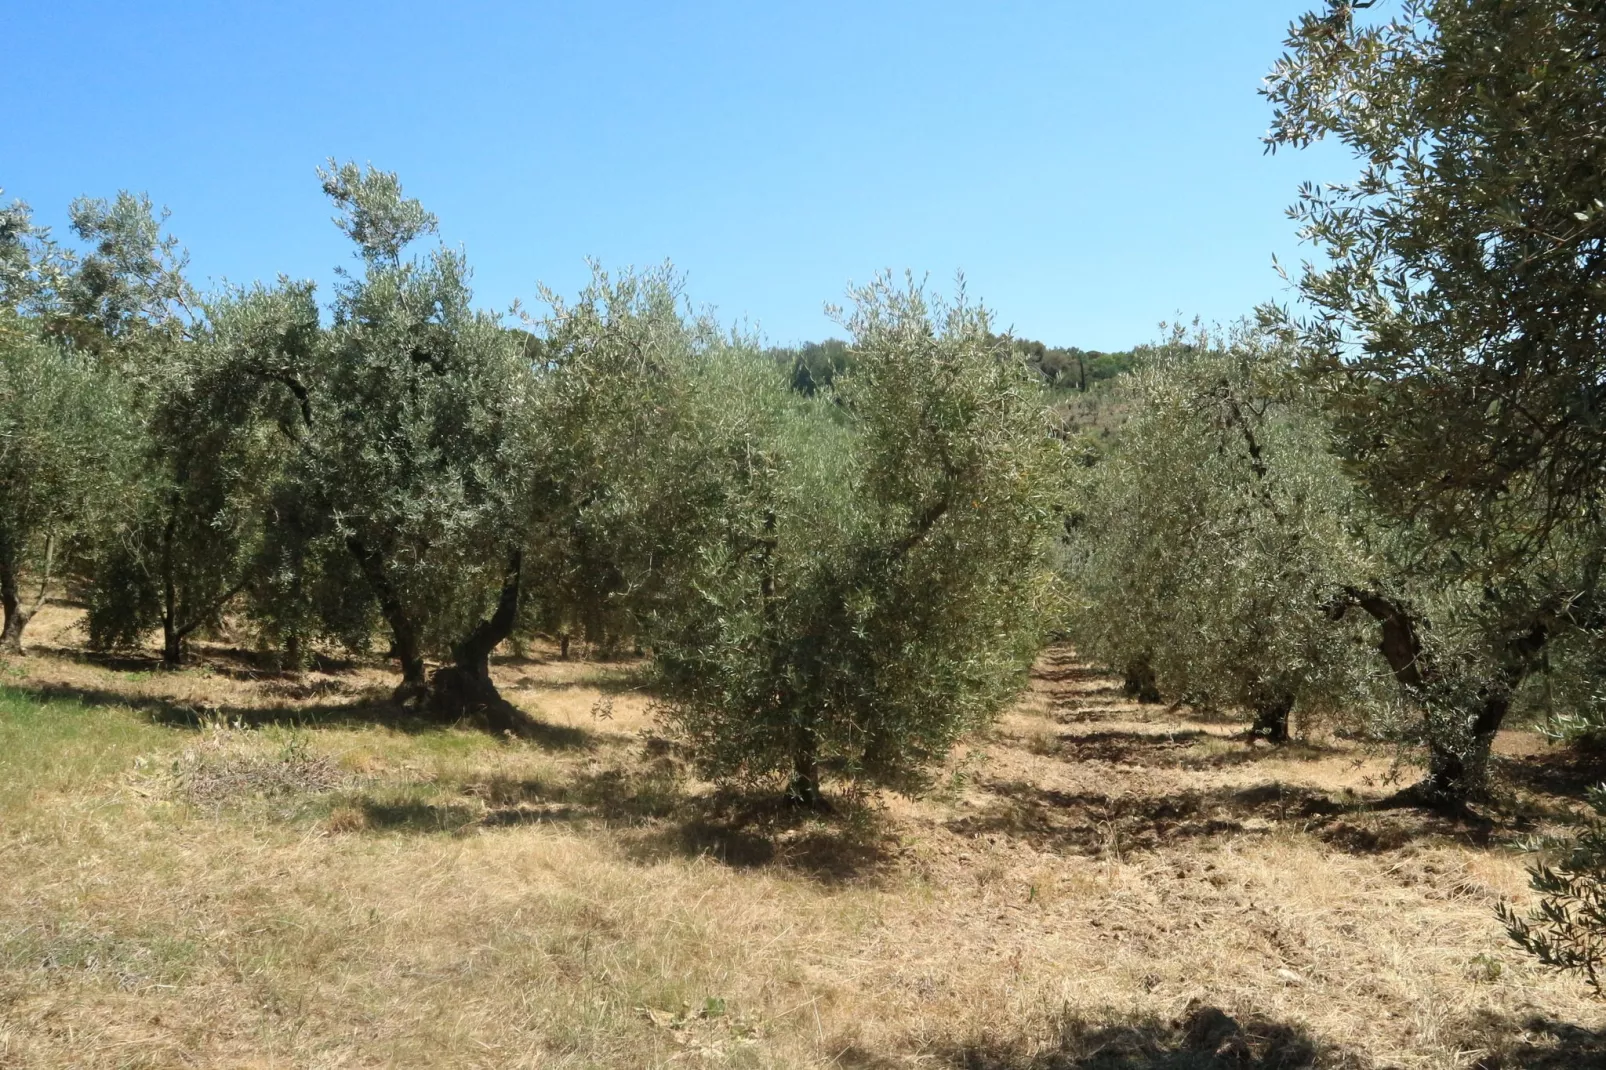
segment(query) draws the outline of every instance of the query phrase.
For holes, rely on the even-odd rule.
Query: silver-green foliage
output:
[[[1606,962],[1606,785],[1592,790],[1587,798],[1594,813],[1590,822],[1576,835],[1559,845],[1559,857],[1530,868],[1530,887],[1541,896],[1536,907],[1522,915],[1508,904],[1502,904],[1498,913],[1512,939],[1548,967],[1581,974],[1598,995],[1601,991],[1601,971]]]
[[[721,330],[711,317],[686,308],[679,278],[668,268],[611,275],[598,267],[590,284],[571,302],[547,293],[551,311],[542,322],[530,425],[537,444],[531,464],[530,603],[527,617],[539,631],[610,645],[629,637],[639,638],[670,592],[676,565],[700,545],[718,508],[719,466],[705,454],[709,443],[721,440],[720,422],[733,414],[722,410],[730,395],[713,385],[722,370],[753,362],[752,345]]]
[[[125,475],[136,432],[126,415],[126,399],[115,380],[101,372],[92,361],[36,334],[35,324],[0,311],[0,488],[0,599],[6,615],[0,645],[20,650],[23,627],[50,593],[61,564],[80,547],[87,533],[103,519],[120,475]],[[26,593],[19,588],[26,577],[31,588]]]
[[[460,253],[440,246],[419,260],[402,257],[408,243],[435,229],[434,218],[403,195],[394,175],[348,164],[321,172],[325,189],[341,212],[338,222],[357,244],[362,273],[347,275],[336,289],[331,325],[312,357],[280,378],[298,401],[296,476],[302,493],[348,548],[389,626],[410,688],[423,685],[423,653],[450,648],[494,604],[524,536],[524,413],[530,379],[519,340],[492,315],[472,307],[466,262]]]
[[[704,440],[716,525],[684,581],[685,596],[666,605],[656,643],[669,716],[707,773],[753,784],[789,774],[794,795],[817,802],[821,769],[854,780],[903,789],[918,789],[964,731],[980,727],[1015,694],[1038,644],[1049,579],[1045,555],[1060,482],[1059,452],[1048,434],[1034,385],[989,330],[988,313],[962,299],[947,306],[884,279],[855,292],[845,323],[852,335],[853,369],[812,399],[799,396],[762,362],[728,365],[714,372]]]
[[[315,343],[316,309],[310,306],[310,287],[285,286],[224,292],[196,304],[197,318],[175,339],[165,323],[120,327],[99,363],[128,386],[131,416],[141,425],[134,469],[117,490],[114,513],[96,536],[90,568],[88,628],[92,642],[101,646],[136,645],[153,626],[163,632],[164,661],[176,665],[191,634],[218,622],[231,600],[257,580],[255,560],[270,524],[268,503],[282,486],[290,448],[278,427],[285,417],[283,400],[256,369],[278,352],[301,353]]]
[[[1265,338],[1243,332],[1228,340],[1177,337],[1153,350],[1123,387],[1128,416],[1101,457],[1082,470],[1075,487],[1073,519],[1065,546],[1069,611],[1067,630],[1085,654],[1119,669],[1147,663],[1164,694],[1253,711],[1273,737],[1293,705],[1308,713],[1343,708],[1371,690],[1368,657],[1348,628],[1335,626],[1322,607],[1362,566],[1363,554],[1347,527],[1353,513],[1349,487],[1327,447],[1325,423],[1287,372],[1288,354]]]

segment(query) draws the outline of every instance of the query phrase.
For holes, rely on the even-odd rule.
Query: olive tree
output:
[[[856,292],[844,323],[853,336],[851,368],[813,399],[796,395],[765,361],[731,365],[706,430],[708,465],[719,477],[718,537],[702,548],[682,599],[666,608],[656,649],[670,719],[707,773],[753,784],[784,777],[791,799],[819,806],[823,774],[900,789],[917,789],[964,731],[981,726],[1016,693],[1040,640],[1041,607],[1049,580],[1044,558],[1058,489],[1058,454],[1027,373],[990,334],[987,312],[964,301],[936,304],[916,285],[900,289],[884,278]]]
[[[722,416],[716,409],[731,399],[721,390],[718,369],[756,359],[752,343],[722,331],[710,315],[686,308],[680,278],[668,267],[611,275],[597,267],[591,282],[572,302],[546,293],[551,309],[540,325],[542,342],[531,409],[531,430],[537,443],[528,472],[531,482],[529,543],[531,620],[539,628],[559,636],[566,652],[572,633],[609,646],[627,638],[645,640],[662,605],[680,595],[670,576],[710,538],[709,528],[718,514],[719,459],[705,453]]]
[[[1545,644],[1571,628],[1600,628],[1591,542],[1601,498],[1606,442],[1601,384],[1606,375],[1606,215],[1598,132],[1606,101],[1599,47],[1604,22],[1598,7],[1561,0],[1514,4],[1493,0],[1404,2],[1393,11],[1337,0],[1298,19],[1265,89],[1275,109],[1269,147],[1299,147],[1332,136],[1353,150],[1362,167],[1354,181],[1304,188],[1293,213],[1321,255],[1297,279],[1306,314],[1269,310],[1301,338],[1310,369],[1324,386],[1343,454],[1382,520],[1396,527],[1406,571],[1391,578],[1396,588],[1467,590],[1430,611],[1423,599],[1396,597],[1381,584],[1354,590],[1346,601],[1374,617],[1388,663],[1406,696],[1457,728],[1439,737],[1471,741],[1465,755],[1437,748],[1422,796],[1454,804],[1479,788],[1482,757],[1524,680],[1542,664]],[[1422,660],[1428,632],[1462,635],[1455,658]],[[1583,553],[1564,563],[1555,558],[1571,548]]]
[[[0,608],[4,615],[0,651],[20,654],[25,626],[50,597],[59,567],[97,521],[135,443],[116,384],[83,357],[37,335],[36,324],[0,312]]]
[[[1562,0],[1532,2],[1417,0],[1377,7],[1337,1],[1298,20],[1265,88],[1275,111],[1268,147],[1299,147],[1332,136],[1354,151],[1363,168],[1353,181],[1305,186],[1292,213],[1320,255],[1297,279],[1309,315],[1295,320],[1314,364],[1327,374],[1333,412],[1351,462],[1389,514],[1419,520],[1439,534],[1521,523],[1510,546],[1517,551],[1597,498],[1606,464],[1601,383],[1606,374],[1606,178],[1601,177],[1599,129],[1606,97],[1599,47],[1606,20],[1597,6]]]
[[[1148,673],[1160,691],[1202,703],[1246,709],[1252,716],[1251,736],[1283,743],[1293,709],[1313,714],[1353,706],[1368,693],[1367,656],[1350,628],[1336,627],[1325,605],[1362,568],[1366,554],[1347,529],[1354,513],[1351,491],[1326,445],[1327,424],[1289,372],[1289,352],[1271,340],[1245,331],[1223,343],[1206,335],[1185,341],[1180,331],[1168,344],[1147,350],[1144,363],[1122,388],[1129,415],[1108,447],[1075,481],[1074,510],[1065,545],[1068,597],[1067,630],[1083,652],[1134,676]]]
[[[50,595],[60,564],[77,549],[106,490],[116,483],[128,435],[116,384],[87,360],[45,336],[45,314],[53,302],[66,261],[45,230],[35,225],[28,205],[18,201],[0,209],[0,612],[0,651],[20,654],[25,626]]]
[[[77,249],[61,249],[30,226],[20,206],[8,211],[5,289],[8,305],[25,315],[8,334],[6,378],[11,440],[3,578],[8,614],[7,644],[18,645],[29,611],[17,602],[17,572],[25,565],[36,572],[42,597],[58,564],[86,591],[91,641],[99,645],[139,642],[158,619],[164,627],[164,661],[176,663],[188,632],[211,620],[236,589],[231,567],[238,541],[220,517],[218,466],[193,460],[212,457],[219,443],[198,441],[209,403],[195,401],[204,349],[196,341],[206,328],[197,297],[184,278],[184,256],[147,199],[124,192],[111,201],[80,198],[69,209]],[[230,435],[228,415],[212,429]]]
[[[436,230],[436,221],[417,201],[404,196],[395,174],[333,163],[319,175],[338,212],[337,223],[355,244],[361,271],[344,274],[335,291],[330,326],[303,356],[258,368],[261,379],[276,384],[294,404],[288,432],[296,442],[292,475],[304,501],[344,545],[364,586],[387,626],[403,676],[397,700],[423,700],[448,715],[481,710],[500,722],[510,717],[489,679],[488,655],[516,624],[525,545],[524,410],[531,381],[522,346],[497,316],[474,309],[463,255],[441,246],[419,259],[403,256],[411,243]],[[442,651],[450,661],[430,679],[426,677],[426,654]]]
[[[190,633],[216,621],[223,608],[245,585],[239,562],[250,524],[239,499],[260,478],[259,466],[244,459],[256,454],[233,399],[238,385],[219,361],[203,303],[184,277],[186,258],[148,198],[124,192],[111,200],[80,198],[69,209],[78,248],[65,251],[48,291],[36,298],[37,316],[45,331],[116,386],[118,412],[138,428],[125,453],[129,461],[105,496],[99,522],[83,541],[73,569],[85,592],[91,643],[100,646],[138,644],[157,623],[163,631],[163,662],[177,665]]]

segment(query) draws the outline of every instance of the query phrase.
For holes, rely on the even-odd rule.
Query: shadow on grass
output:
[[[280,680],[293,681],[300,678],[300,673],[282,668],[273,654],[249,649],[206,644],[191,651],[184,664],[172,670],[167,669],[157,655],[132,651],[99,651],[78,647],[29,643],[28,653],[47,655],[54,659],[88,665],[118,672],[202,672],[242,681]],[[357,658],[312,651],[308,658],[308,668],[331,676],[352,673],[360,666]]]
[[[416,800],[386,802],[368,798],[355,800],[355,808],[362,813],[367,828],[376,831],[424,834],[458,832],[478,822],[481,816],[474,808],[461,804],[442,804]]]
[[[432,733],[474,723],[470,721],[446,722],[395,703],[375,691],[360,693],[350,701],[309,704],[257,706],[187,704],[164,698],[128,694],[108,689],[55,684],[31,686],[23,682],[11,686],[14,691],[26,693],[40,700],[65,699],[92,705],[124,706],[135,710],[157,725],[194,731],[218,721],[250,728],[278,726],[304,729],[382,727],[409,734]],[[580,728],[546,723],[517,710],[521,720],[517,735],[547,748],[559,750],[583,750],[595,747],[593,735]]]
[[[26,644],[26,653],[33,656],[44,655],[58,660],[93,666],[111,671],[129,673],[157,672],[162,670],[161,658],[134,652],[105,652],[91,651],[79,648],[30,642]]]
[[[1059,733],[1041,753],[1071,761],[1083,762],[1094,761],[1133,766],[1199,769],[1242,765],[1270,759],[1317,761],[1340,753],[1334,749],[1301,742],[1273,746],[1248,742],[1240,737],[1227,737],[1200,729],[1183,729],[1172,731],[1109,730]],[[1225,749],[1213,753],[1199,748],[1201,744],[1216,744]]]
[[[1125,855],[1193,840],[1246,835],[1267,835],[1284,828],[1305,831],[1346,853],[1369,854],[1391,851],[1422,840],[1450,841],[1477,847],[1494,847],[1517,840],[1524,830],[1467,817],[1392,807],[1388,800],[1376,801],[1354,797],[1336,798],[1315,789],[1273,782],[1249,787],[1177,792],[1163,795],[1080,793],[1053,790],[1025,782],[993,780],[980,785],[992,798],[983,811],[949,820],[948,830],[963,836],[1006,835],[1045,850],[1089,856]]]
[[[687,795],[682,770],[673,759],[661,757],[640,767],[585,772],[565,781],[493,778],[464,785],[463,794],[481,799],[487,809],[477,823],[488,828],[556,820],[591,820],[623,830],[627,856],[645,865],[671,858],[705,859],[738,869],[778,866],[831,884],[872,877],[897,856],[898,844],[874,808],[856,800],[839,800],[831,814],[808,810],[785,801],[776,793],[724,790],[705,795]]]
[[[1133,850],[1151,850],[1168,843],[1216,836],[1271,831],[1274,822],[1301,821],[1340,814],[1350,808],[1315,791],[1273,784],[1244,789],[1223,789],[1150,796],[1063,792],[1019,781],[993,781],[983,784],[993,801],[982,813],[949,820],[948,829],[963,836],[1006,835],[1027,841],[1037,848],[1084,855],[1120,854]]]
[[[1582,799],[1589,790],[1606,782],[1606,751],[1556,746],[1540,754],[1514,758],[1496,755],[1491,761],[1491,774],[1495,781],[1541,796],[1556,796],[1572,799]]]
[[[855,799],[838,799],[829,813],[800,807],[782,798],[778,792],[727,790],[686,800],[672,820],[656,825],[636,840],[631,852],[639,861],[650,862],[666,857],[703,858],[737,869],[776,867],[828,884],[850,883],[877,877],[895,860],[901,848],[874,805]]]
[[[1371,1065],[1357,1053],[1321,1042],[1302,1026],[1251,1016],[1236,1018],[1215,1007],[1194,1002],[1178,1021],[1147,1018],[1065,1016],[1054,1036],[1032,1040],[986,1037],[934,1051],[937,1064],[960,1070],[1231,1070],[1356,1070]],[[852,1048],[838,1060],[843,1067],[871,1070],[901,1065]]]
[[[1124,730],[1105,730],[1080,733],[1060,733],[1047,753],[1073,761],[1097,761],[1124,765],[1181,766],[1183,755],[1193,750],[1199,742],[1218,738],[1202,730],[1193,729],[1168,732],[1147,732]]]
[[[564,680],[548,680],[526,675],[512,680],[507,685],[511,688],[526,688],[548,692],[591,690],[610,696],[632,693],[639,693],[649,696],[655,695],[646,674],[630,670],[588,673],[576,679]]]
[[[1469,1021],[1456,1035],[1456,1045],[1464,1050],[1481,1050],[1487,1053],[1472,1065],[1475,1070],[1606,1070],[1606,1031],[1563,1022],[1538,1014],[1520,1018],[1490,1013]]]

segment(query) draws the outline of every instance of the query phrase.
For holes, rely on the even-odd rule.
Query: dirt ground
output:
[[[503,694],[545,726],[529,740],[410,721],[385,701],[394,679],[385,664],[328,659],[299,675],[265,670],[250,652],[209,643],[189,669],[162,673],[151,657],[97,658],[81,651],[72,610],[51,609],[30,627],[30,652],[0,670],[0,1067],[932,1067],[1007,1068],[1606,1067],[1606,1014],[1581,982],[1544,972],[1509,944],[1493,911],[1502,899],[1528,903],[1522,841],[1572,821],[1578,790],[1606,772],[1522,732],[1500,739],[1496,801],[1478,821],[1375,806],[1399,785],[1389,756],[1321,735],[1279,749],[1241,741],[1244,724],[1162,706],[1138,706],[1067,648],[1046,652],[1021,700],[988,735],[961,748],[929,797],[869,799],[824,819],[699,783],[658,731],[635,663],[563,661],[540,645],[497,662]]]

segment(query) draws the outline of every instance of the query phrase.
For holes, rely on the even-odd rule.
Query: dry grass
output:
[[[56,611],[33,638],[38,654],[8,664],[0,723],[0,1066],[144,1067],[585,1066],[1117,1068],[1603,1066],[1602,1012],[1578,983],[1542,973],[1507,944],[1492,911],[1500,897],[1526,898],[1522,859],[1510,842],[1569,812],[1552,787],[1589,777],[1521,736],[1506,740],[1507,806],[1484,826],[1366,808],[1389,790],[1389,762],[1330,739],[1275,751],[1231,739],[1240,726],[1128,703],[1065,651],[1049,652],[1017,709],[955,762],[942,790],[923,800],[891,799],[827,822],[707,789],[656,738],[631,666],[557,662],[541,649],[497,667],[507,696],[553,728],[545,740],[513,742],[398,720],[381,698],[389,680],[381,665],[336,665],[295,679],[254,669],[248,656],[210,648],[200,667],[164,675],[138,659],[102,664],[77,653],[68,613]]]

